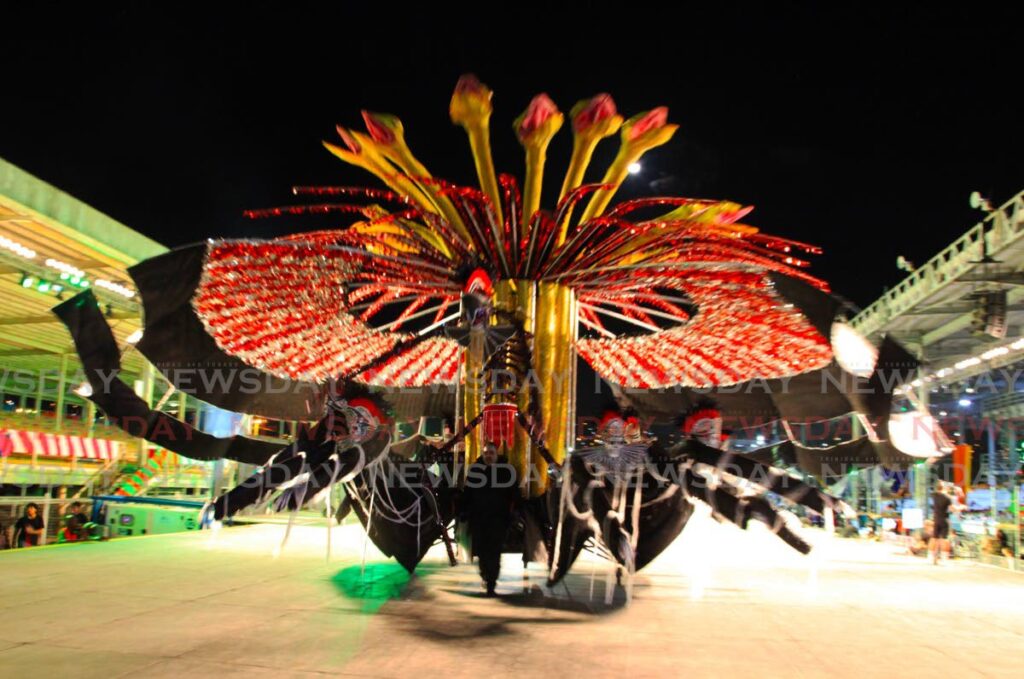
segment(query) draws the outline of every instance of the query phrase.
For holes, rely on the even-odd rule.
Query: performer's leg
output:
[[[488,547],[478,553],[479,569],[481,577],[487,588],[487,592],[489,596],[493,596],[495,592],[495,587],[500,571],[500,563],[501,553],[500,549],[495,549]]]
[[[725,452],[694,444],[683,453],[683,457],[732,475],[752,482],[792,503],[807,507],[821,514],[827,508],[841,508],[842,501],[773,466],[758,462],[742,454],[734,452]]]
[[[683,475],[682,481],[687,494],[710,505],[714,516],[732,522],[744,530],[751,519],[756,519],[762,522],[777,536],[796,550],[805,554],[810,551],[810,546],[787,526],[781,515],[762,497],[740,497],[736,489],[726,484],[712,488],[708,486],[706,480],[688,472]]]

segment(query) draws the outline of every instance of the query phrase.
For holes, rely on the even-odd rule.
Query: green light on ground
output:
[[[347,597],[362,601],[362,613],[375,613],[389,600],[400,596],[410,579],[409,573],[399,564],[392,562],[367,563],[364,571],[358,565],[345,568],[331,578],[333,584]]]

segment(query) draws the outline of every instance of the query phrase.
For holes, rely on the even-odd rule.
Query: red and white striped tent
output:
[[[0,430],[0,455],[20,454],[50,457],[98,460],[109,460],[121,457],[124,443],[108,440],[30,431],[8,430]]]

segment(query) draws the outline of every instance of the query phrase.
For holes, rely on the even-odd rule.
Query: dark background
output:
[[[522,4],[477,3],[442,17],[442,2],[411,10],[403,3],[256,3],[237,5],[34,3],[31,9],[5,6],[0,48],[0,155],[170,247],[212,236],[270,235],[309,228],[309,222],[247,221],[243,209],[291,202],[291,185],[372,183],[372,179],[328,156],[319,140],[334,138],[334,123],[358,127],[360,107],[400,114],[412,149],[436,175],[463,182],[475,180],[464,134],[447,120],[447,103],[458,75],[472,71],[495,90],[492,134],[499,171],[521,173],[522,157],[510,125],[535,93],[547,91],[565,112],[579,99],[607,90],[626,116],[664,103],[681,129],[672,143],[651,153],[621,196],[657,193],[731,199],[758,207],[748,220],[762,230],[823,245],[813,270],[854,302],[864,306],[904,275],[894,265],[899,253],[920,264],[979,219],[967,198],[977,188],[999,204],[1024,187],[1024,144],[1020,130],[1022,13],[1011,10],[849,5],[847,9],[816,11],[781,5],[758,9],[722,6],[713,13],[678,5],[632,3],[614,7],[578,2],[562,14],[552,2],[534,10]],[[549,153],[549,177],[557,190],[572,140],[564,128]],[[606,142],[597,166],[614,153],[616,144]]]

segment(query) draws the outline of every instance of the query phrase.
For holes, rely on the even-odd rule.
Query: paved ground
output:
[[[326,529],[297,526],[284,550],[278,550],[284,527],[269,525],[0,553],[0,673],[4,676],[142,677],[215,676],[279,677],[321,674],[392,677],[611,676],[849,676],[924,677],[1021,676],[1024,659],[1024,576],[994,568],[953,563],[936,567],[896,553],[892,546],[811,535],[818,548],[811,557],[801,557],[761,530],[742,532],[698,516],[670,549],[636,579],[629,606],[621,589],[606,603],[607,564],[581,561],[566,586],[545,592],[542,572],[532,570],[524,592],[521,566],[507,559],[498,599],[483,598],[472,566],[445,567],[440,553],[411,581],[370,547],[365,574],[360,567],[364,544],[356,526],[343,526],[332,531],[333,556],[325,559]]]

